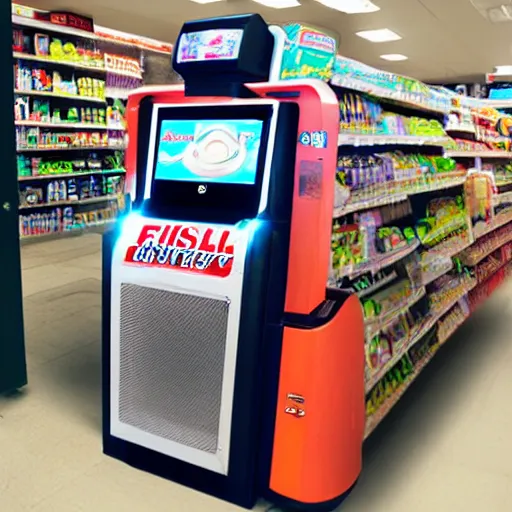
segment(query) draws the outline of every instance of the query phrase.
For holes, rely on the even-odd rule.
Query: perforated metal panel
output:
[[[121,284],[119,420],[124,423],[161,438],[209,453],[215,453],[218,445],[221,398],[229,305],[227,301],[171,292],[130,284]]]

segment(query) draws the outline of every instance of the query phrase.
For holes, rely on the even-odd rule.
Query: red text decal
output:
[[[136,244],[128,248],[125,258],[125,262],[140,266],[168,268],[188,272],[200,273],[220,277],[226,277],[231,273],[234,255],[234,247],[230,242],[230,230],[178,224],[174,225],[167,224],[159,225],[154,225],[144,225],[139,234]]]

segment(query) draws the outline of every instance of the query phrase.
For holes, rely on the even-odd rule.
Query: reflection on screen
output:
[[[180,120],[164,120],[161,125],[156,160],[155,179],[160,180],[195,181],[250,185],[254,184],[256,180],[257,166],[263,126],[263,120],[210,120],[206,121]]]
[[[179,39],[177,62],[197,62],[213,60],[222,60],[237,59],[239,54],[243,33],[242,29],[214,29],[204,31],[185,33]]]

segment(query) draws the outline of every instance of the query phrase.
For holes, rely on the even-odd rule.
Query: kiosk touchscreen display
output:
[[[246,185],[254,185],[256,181],[263,126],[263,120],[227,119],[225,120],[165,120],[161,123],[155,169],[155,180],[174,180],[187,182],[217,183]]]
[[[153,113],[153,127],[149,148],[148,163],[152,177],[150,197],[146,201],[146,209],[157,216],[187,220],[202,220],[212,222],[232,222],[255,217],[258,212],[264,179],[269,141],[273,139],[271,118],[277,114],[275,103],[256,102],[249,105],[228,106],[210,105],[184,107],[180,106],[155,106]]]

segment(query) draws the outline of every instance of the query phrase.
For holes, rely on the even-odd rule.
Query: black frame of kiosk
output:
[[[21,258],[19,240],[18,206],[19,202],[16,166],[16,151],[13,108],[14,100],[14,85],[12,71],[12,43],[11,2],[2,2],[0,9],[0,62],[4,62],[5,66],[9,70],[0,82],[0,117],[8,128],[4,135],[2,144],[3,170],[0,174],[0,238],[2,242],[0,253],[0,282],[2,283],[3,299],[0,304],[0,393],[13,391],[27,384],[23,316],[23,308],[21,274]]]
[[[275,137],[280,143],[274,147],[267,211],[247,254],[246,265],[247,272],[244,276],[239,338],[237,357],[231,436],[231,454],[227,476],[209,471],[115,437],[110,434],[110,343],[111,314],[110,307],[112,255],[122,222],[117,224],[117,229],[104,235],[103,252],[103,312],[102,335],[103,410],[103,448],[105,453],[138,468],[247,508],[252,508],[257,500],[265,491],[265,481],[270,473],[271,460],[267,453],[263,456],[260,447],[262,442],[271,443],[273,427],[270,423],[275,414],[275,401],[263,402],[263,388],[277,396],[277,390],[282,338],[294,181],[299,109],[297,103],[287,102],[280,105]],[[141,100],[138,125],[137,174],[136,178],[138,195],[133,208],[142,207],[145,176],[150,139],[153,99],[148,97]]]
[[[151,197],[143,206],[142,212],[150,216],[169,218],[177,220],[198,221],[207,219],[211,222],[222,224],[234,224],[243,219],[255,217],[258,209],[261,192],[269,139],[271,116],[279,114],[274,111],[273,104],[268,104],[231,105],[185,106],[161,106],[153,112],[152,124],[154,120],[153,116],[158,112],[154,140],[150,140],[148,149],[153,158],[153,175]],[[162,122],[175,121],[217,121],[221,124],[223,120],[249,120],[262,121],[262,127],[255,182],[254,184],[248,185],[217,183],[210,181],[180,181],[156,179],[156,168]],[[206,185],[206,193],[198,195],[198,185]]]

